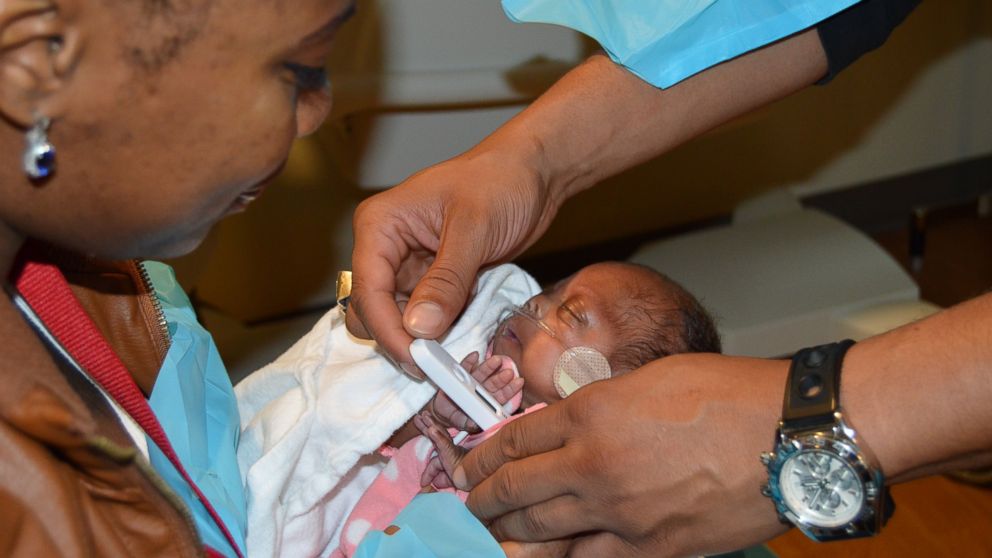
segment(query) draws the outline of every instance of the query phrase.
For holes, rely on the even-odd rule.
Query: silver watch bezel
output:
[[[882,522],[882,505],[884,497],[884,477],[873,456],[866,448],[858,444],[855,431],[846,424],[840,411],[836,411],[834,425],[828,429],[818,429],[789,433],[783,431],[781,422],[777,432],[774,451],[761,455],[768,472],[768,484],[762,488],[763,494],[771,498],[782,521],[793,524],[811,538],[822,541],[870,536],[879,532]],[[792,510],[785,501],[780,489],[780,474],[786,461],[800,452],[820,451],[830,453],[850,466],[860,483],[864,498],[861,509],[855,518],[846,524],[834,527],[819,525],[800,510]]]

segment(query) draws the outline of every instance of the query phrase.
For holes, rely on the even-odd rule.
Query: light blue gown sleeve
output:
[[[185,468],[218,513],[244,553],[247,508],[236,455],[240,426],[239,414],[231,382],[211,336],[198,322],[189,300],[177,282],[171,268],[161,263],[145,261],[145,266],[168,323],[171,344],[152,391],[149,403]],[[152,466],[186,504],[191,513],[203,542],[226,556],[235,556],[228,542],[203,505],[168,460],[149,438],[149,456]]]
[[[417,495],[400,513],[392,524],[400,529],[390,536],[381,531],[371,531],[357,548],[353,558],[505,558],[505,553],[488,531],[454,494],[444,492]],[[774,554],[765,546],[757,546],[745,550],[724,554],[714,558],[775,558]]]
[[[354,558],[501,558],[506,557],[498,543],[457,497],[450,493],[439,492],[418,495],[401,511],[392,524],[400,528],[394,535],[387,535],[381,531],[373,531],[368,534],[356,550]]]
[[[666,88],[710,67],[808,28],[853,5],[860,0],[502,0],[504,11],[513,21],[556,24],[574,29],[596,40],[613,60],[656,87]]]

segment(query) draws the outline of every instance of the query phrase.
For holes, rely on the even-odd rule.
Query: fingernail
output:
[[[452,476],[452,481],[454,482],[455,486],[462,490],[468,490],[466,474],[463,467],[459,465],[456,468]]]
[[[428,428],[430,428],[434,426],[434,422],[432,418],[430,417],[428,413],[425,412],[421,414],[422,418],[422,419]]]
[[[408,312],[407,325],[409,330],[414,333],[421,335],[435,335],[444,317],[440,306],[431,302],[421,302],[415,306]]]
[[[399,365],[405,374],[415,379],[423,379],[426,377],[421,370],[415,364],[411,363],[400,363]]]

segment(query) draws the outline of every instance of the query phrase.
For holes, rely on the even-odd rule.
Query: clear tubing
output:
[[[502,327],[505,322],[514,316],[518,316],[526,320],[554,339],[561,346],[563,351],[556,363],[553,374],[556,390],[562,398],[566,397],[579,388],[592,382],[610,378],[612,374],[608,361],[604,355],[592,347],[566,345],[553,329],[546,323],[530,308],[526,306],[510,306],[501,315],[498,328]]]

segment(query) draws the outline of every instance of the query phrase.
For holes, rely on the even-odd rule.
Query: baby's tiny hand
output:
[[[505,404],[523,389],[524,379],[515,375],[510,359],[504,356],[492,356],[479,364],[479,353],[473,352],[464,358],[461,364],[500,404]],[[479,432],[479,427],[468,416],[455,405],[447,395],[439,391],[428,407],[434,419],[444,425],[472,432]]]
[[[431,440],[437,450],[437,454],[428,463],[421,477],[421,486],[432,486],[437,489],[442,489],[454,487],[451,477],[452,473],[467,452],[464,448],[456,446],[445,428],[436,423],[426,411],[414,416],[414,424],[420,432]]]

